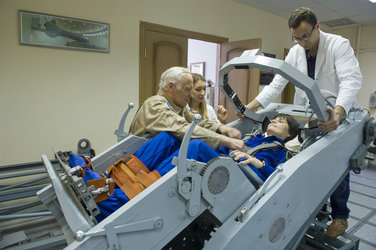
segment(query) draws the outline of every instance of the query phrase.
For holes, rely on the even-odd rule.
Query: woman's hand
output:
[[[230,157],[231,155],[235,156],[232,158],[236,161],[237,161],[242,158],[246,158],[247,159],[240,162],[243,165],[250,164],[257,168],[258,169],[262,169],[260,168],[264,167],[264,163],[260,160],[256,158],[251,156],[248,154],[247,153],[236,150],[232,152],[231,151]]]
[[[218,120],[222,123],[225,123],[227,118],[228,113],[226,108],[224,106],[220,105],[219,104],[217,111],[217,116]]]

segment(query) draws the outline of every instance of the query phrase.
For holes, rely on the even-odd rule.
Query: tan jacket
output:
[[[177,106],[173,103],[168,101],[168,99],[164,93],[161,90],[158,94],[147,99],[138,110],[136,115],[131,124],[129,132],[135,135],[140,136],[147,134],[154,136],[163,131],[170,132],[176,137],[182,140],[190,124],[193,120],[194,115],[187,107],[181,108]],[[214,149],[218,146],[220,140],[222,135],[215,132],[221,124],[214,121],[206,120],[202,120],[195,128],[192,135],[192,138],[199,138],[205,142]]]

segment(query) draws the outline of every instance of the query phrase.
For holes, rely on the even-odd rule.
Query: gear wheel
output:
[[[219,157],[213,159],[208,162],[206,166],[202,169],[201,174],[202,177],[203,175],[202,183],[202,187],[204,193],[205,190],[203,189],[205,189],[212,194],[215,195],[219,194],[225,190],[229,182],[230,178],[230,173],[226,166],[226,160],[223,158]]]

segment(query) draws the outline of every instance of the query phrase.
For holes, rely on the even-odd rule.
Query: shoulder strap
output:
[[[248,147],[247,151],[246,151],[248,155],[254,156],[258,151],[263,150],[274,149],[279,147],[283,147],[283,144],[278,141],[273,141],[273,143],[263,143],[259,145],[252,148]]]
[[[241,139],[245,142],[246,142],[252,138],[253,138],[257,135],[263,132],[261,129],[257,129],[253,128],[251,132],[247,134],[246,133],[243,139]]]

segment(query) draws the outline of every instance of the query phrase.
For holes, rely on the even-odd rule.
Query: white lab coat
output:
[[[320,90],[327,90],[334,94],[337,98],[335,105],[342,106],[347,113],[355,105],[357,105],[356,96],[362,84],[362,75],[360,71],[359,64],[356,58],[348,40],[338,35],[326,33],[320,30],[320,37],[317,55],[316,54],[315,76],[315,80]],[[272,82],[264,88],[260,94],[255,99],[264,107],[270,104],[282,91],[288,81],[280,75],[276,75]],[[307,62],[304,48],[298,44],[290,49],[285,61],[307,75]],[[304,91],[296,88],[294,99],[294,103],[304,105],[308,99]]]
[[[208,104],[207,105],[207,109],[209,120],[212,120],[217,122],[220,123],[220,122],[217,117],[216,112],[212,106]]]

